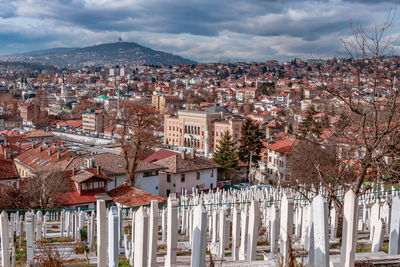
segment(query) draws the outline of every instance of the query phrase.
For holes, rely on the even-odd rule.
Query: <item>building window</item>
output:
[[[173,184],[174,189],[176,186],[176,184]]]
[[[181,182],[185,182],[185,174],[181,174]]]
[[[211,177],[215,176],[214,175],[214,170],[211,170]]]
[[[197,180],[200,180],[200,172],[197,172],[196,175]]]
[[[213,189],[213,183],[210,184],[210,189]]]
[[[167,198],[169,196],[170,192],[170,190],[168,188],[166,191]]]
[[[158,186],[156,186],[155,189],[158,190]]]
[[[167,174],[167,182],[170,183],[171,183],[171,174]]]

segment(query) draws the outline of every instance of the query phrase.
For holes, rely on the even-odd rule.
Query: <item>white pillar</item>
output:
[[[244,203],[243,208],[243,209],[241,213],[241,238],[239,252],[239,260],[245,260],[246,258],[246,253],[247,243],[248,233],[247,235],[248,229],[248,222],[247,209],[248,205]]]
[[[33,220],[33,216],[31,212],[29,212],[25,215],[26,225],[26,238],[27,258],[27,266],[30,266],[32,263],[33,265],[34,243],[34,235]]]
[[[103,199],[98,199],[97,202],[97,255],[98,261],[97,266],[100,267],[107,267],[107,228],[106,213],[105,200]]]
[[[201,267],[206,266],[205,262],[207,241],[206,242],[207,230],[207,213],[203,206],[200,204],[194,208],[193,231],[193,240],[191,260],[191,267]]]
[[[148,245],[148,216],[145,211],[143,207],[140,207],[138,211],[135,214],[135,231],[134,254],[134,267],[147,267],[148,257],[147,251]]]
[[[165,262],[165,266],[168,267],[176,266],[176,262],[177,240],[178,236],[177,213],[177,208],[178,204],[175,193],[171,193],[169,196],[168,201],[168,213],[167,236],[167,253]]]
[[[383,241],[384,237],[385,229],[385,223],[383,218],[381,218],[375,224],[375,229],[372,242],[372,247],[371,251],[373,252],[377,252],[382,250]]]
[[[219,248],[218,255],[219,259],[223,259],[225,256],[225,237],[226,225],[225,220],[226,220],[225,216],[225,212],[224,207],[220,207],[219,214]]]
[[[329,243],[328,220],[328,204],[322,196],[323,195],[319,195],[313,199],[312,204],[313,214],[314,242],[315,240],[314,247],[314,262],[315,266],[329,267]]]
[[[234,261],[238,260],[239,256],[240,233],[240,208],[235,205],[233,208],[233,214],[232,233],[232,260]]]
[[[2,252],[1,250],[2,260],[2,266],[5,267],[10,267],[10,259],[9,240],[9,225],[8,216],[6,212],[2,210],[0,218],[1,238],[1,246]]]
[[[342,236],[341,259],[341,265],[345,267],[350,267],[354,266],[355,255],[357,239],[357,233],[356,229],[357,225],[357,198],[355,194],[352,190],[346,192],[344,199],[344,207],[343,230]]]
[[[391,217],[390,229],[389,246],[389,254],[393,255],[400,254],[400,197],[398,196],[394,196],[392,200]]]
[[[107,227],[108,239],[108,267],[118,267],[119,246],[118,245],[118,217],[117,208],[114,206],[109,209],[108,216],[108,223]]]
[[[247,261],[254,261],[256,260],[256,256],[259,226],[260,213],[259,204],[257,200],[253,200],[251,203],[250,207],[249,216],[249,227],[248,236],[247,257]]]
[[[289,241],[290,243],[292,239],[293,217],[293,208],[294,206],[293,197],[289,195],[285,194],[284,193],[281,202],[281,213],[280,234],[280,238],[281,242],[280,247],[280,252],[282,255],[285,263],[285,265],[287,261],[289,256],[289,245],[290,247]]]
[[[151,200],[150,216],[149,231],[149,253],[148,257],[149,261],[148,266],[153,267],[155,267],[157,262],[157,251],[158,231],[158,204],[157,200]]]

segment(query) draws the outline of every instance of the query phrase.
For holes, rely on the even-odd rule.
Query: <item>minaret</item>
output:
[[[207,122],[206,127],[205,136],[204,149],[205,157],[208,158],[209,156],[209,127]]]

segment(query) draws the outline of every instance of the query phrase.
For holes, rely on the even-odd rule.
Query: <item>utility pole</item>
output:
[[[251,169],[252,165],[252,151],[250,151],[249,167],[249,183],[251,186],[252,178],[252,167]]]

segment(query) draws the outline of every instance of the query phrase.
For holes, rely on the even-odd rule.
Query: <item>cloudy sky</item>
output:
[[[390,8],[396,8],[400,0],[385,1],[381,0],[333,0],[329,1],[317,0],[306,1],[296,0],[0,0],[0,55],[56,47],[79,47],[117,41],[120,33],[124,41],[132,41],[151,48],[177,54],[201,62],[214,62],[222,60],[231,60],[262,61],[270,59],[286,60],[296,57],[308,58],[313,57],[328,57],[337,55],[340,37],[346,38],[350,33],[350,19],[366,26],[384,21]],[[400,15],[398,13],[390,34],[397,34],[400,30]]]

